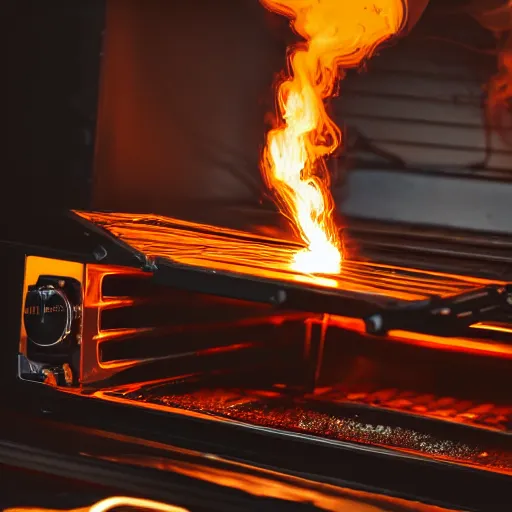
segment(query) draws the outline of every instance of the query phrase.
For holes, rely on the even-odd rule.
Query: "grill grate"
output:
[[[320,395],[311,398],[331,403],[346,404],[355,404],[365,406],[378,407],[389,410],[419,415],[427,417],[504,431],[512,431],[512,405],[499,405],[491,403],[480,403],[448,397],[399,389],[377,389],[361,392],[347,392],[334,388],[328,390],[323,390]]]
[[[352,410],[345,405],[325,411],[315,401],[305,400],[293,401],[284,399],[277,393],[230,389],[204,389],[192,391],[185,394],[173,393],[172,384],[158,389],[138,389],[134,392],[120,393],[123,399],[173,408],[183,409],[211,416],[216,416],[253,425],[312,435],[338,441],[375,445],[401,450],[435,458],[512,474],[512,452],[506,448],[506,436],[500,435],[500,441],[495,440],[491,442],[474,439],[453,425],[456,430],[450,431],[448,424],[443,428],[443,436],[433,433],[427,424],[407,425],[402,419],[399,424],[394,424],[387,415],[379,415],[379,411]]]
[[[105,229],[112,235],[149,259],[162,258],[175,265],[264,278],[275,281],[311,285],[321,288],[339,291],[374,295],[402,301],[421,301],[433,296],[448,297],[497,282],[483,279],[437,272],[428,272],[396,266],[357,261],[345,261],[340,276],[311,276],[294,273],[287,269],[293,255],[301,246],[297,244],[250,234],[244,232],[153,215],[137,215],[116,213],[76,212],[82,218]]]

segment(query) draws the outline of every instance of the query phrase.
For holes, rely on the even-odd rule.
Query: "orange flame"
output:
[[[267,9],[291,17],[293,29],[306,40],[293,48],[289,56],[290,77],[280,83],[276,92],[281,123],[269,132],[262,160],[262,172],[268,187],[274,191],[279,208],[291,220],[307,247],[295,254],[291,269],[301,272],[332,274],[340,273],[343,255],[340,237],[333,218],[334,202],[330,192],[330,181],[325,159],[341,145],[341,131],[327,113],[323,100],[333,95],[340,69],[358,66],[373,53],[378,45],[400,31],[406,18],[406,0],[260,0]]]
[[[482,26],[493,33],[497,41],[498,71],[490,80],[487,87],[488,100],[487,111],[490,123],[506,144],[512,144],[510,137],[511,117],[512,82],[512,0],[472,0],[468,6],[469,13],[479,21]]]

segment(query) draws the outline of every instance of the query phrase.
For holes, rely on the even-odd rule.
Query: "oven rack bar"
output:
[[[399,329],[451,337],[475,322],[498,320],[511,312],[512,286],[507,283],[367,262],[346,261],[341,276],[308,276],[282,270],[285,258],[300,245],[243,232],[159,216],[101,212],[71,212],[75,219],[112,240],[132,254],[141,267],[152,273],[152,278],[160,284],[184,290],[242,300],[271,304],[282,310],[295,310],[354,318],[363,320],[367,334],[385,335],[391,330]],[[263,257],[267,263],[276,262],[273,269],[259,264]]]

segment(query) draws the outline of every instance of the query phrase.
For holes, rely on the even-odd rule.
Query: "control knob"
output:
[[[73,323],[78,311],[73,307],[69,298],[65,290],[53,285],[36,285],[29,288],[25,299],[24,318],[24,323],[27,336],[32,343],[42,348],[47,348],[55,346],[64,341],[71,334]]]

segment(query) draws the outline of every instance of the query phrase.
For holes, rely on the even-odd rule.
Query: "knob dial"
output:
[[[25,329],[29,340],[36,345],[40,347],[51,347],[59,344],[70,334],[72,325],[73,315],[73,310],[70,302],[64,291],[57,289],[52,286],[42,286],[29,289],[25,299],[24,320]]]

